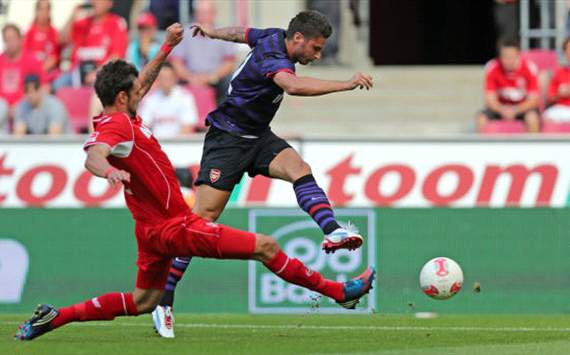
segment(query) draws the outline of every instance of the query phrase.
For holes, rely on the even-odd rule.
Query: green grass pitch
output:
[[[403,354],[568,354],[570,350],[570,316],[441,316],[435,319],[416,319],[412,316],[372,315],[196,315],[179,314],[176,320],[176,339],[161,339],[153,332],[149,315],[133,318],[119,318],[112,322],[95,322],[69,325],[30,342],[19,342],[12,339],[16,326],[26,315],[0,315],[0,354],[187,354],[191,353],[294,354],[308,353]]]

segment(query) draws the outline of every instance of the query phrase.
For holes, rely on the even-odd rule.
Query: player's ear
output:
[[[294,42],[299,43],[303,42],[305,38],[303,34],[299,32],[295,32],[293,36],[293,38]]]
[[[116,100],[115,98],[115,103],[118,104],[126,104],[128,101],[128,94],[124,91],[120,91],[117,95]]]

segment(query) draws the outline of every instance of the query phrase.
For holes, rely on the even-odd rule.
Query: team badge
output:
[[[209,177],[211,182],[214,183],[219,180],[219,179],[221,175],[221,171],[218,169],[210,169]]]

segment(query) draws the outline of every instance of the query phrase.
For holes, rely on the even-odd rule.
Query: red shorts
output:
[[[135,231],[138,248],[138,257],[137,262],[138,270],[136,287],[144,289],[163,289],[166,283],[172,258],[177,257],[195,256],[207,258],[230,259],[250,259],[254,252],[256,240],[255,234],[208,221],[196,215],[189,215],[170,219],[158,225],[149,225],[137,221]]]

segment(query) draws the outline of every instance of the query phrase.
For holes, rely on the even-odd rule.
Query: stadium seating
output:
[[[486,124],[482,131],[483,134],[514,134],[525,133],[526,129],[524,123],[521,121],[514,121],[500,120],[498,121],[491,121]]]
[[[545,133],[555,134],[560,133],[566,133],[564,134],[570,133],[570,122],[558,123],[546,121],[544,121],[542,129],[542,132]]]
[[[537,67],[540,72],[545,71],[553,71],[557,69],[559,65],[557,52],[552,50],[536,49],[525,51],[522,53],[522,57],[535,63]]]
[[[216,108],[216,96],[215,91],[212,87],[187,85],[186,88],[194,96],[197,108],[199,118],[196,127],[196,131],[203,131],[205,128],[205,120],[208,113]]]
[[[70,125],[75,133],[83,133],[87,132],[89,123],[89,108],[91,97],[93,94],[93,89],[89,87],[74,88],[72,87],[63,87],[57,91],[56,95],[62,102],[66,108],[69,115]]]

